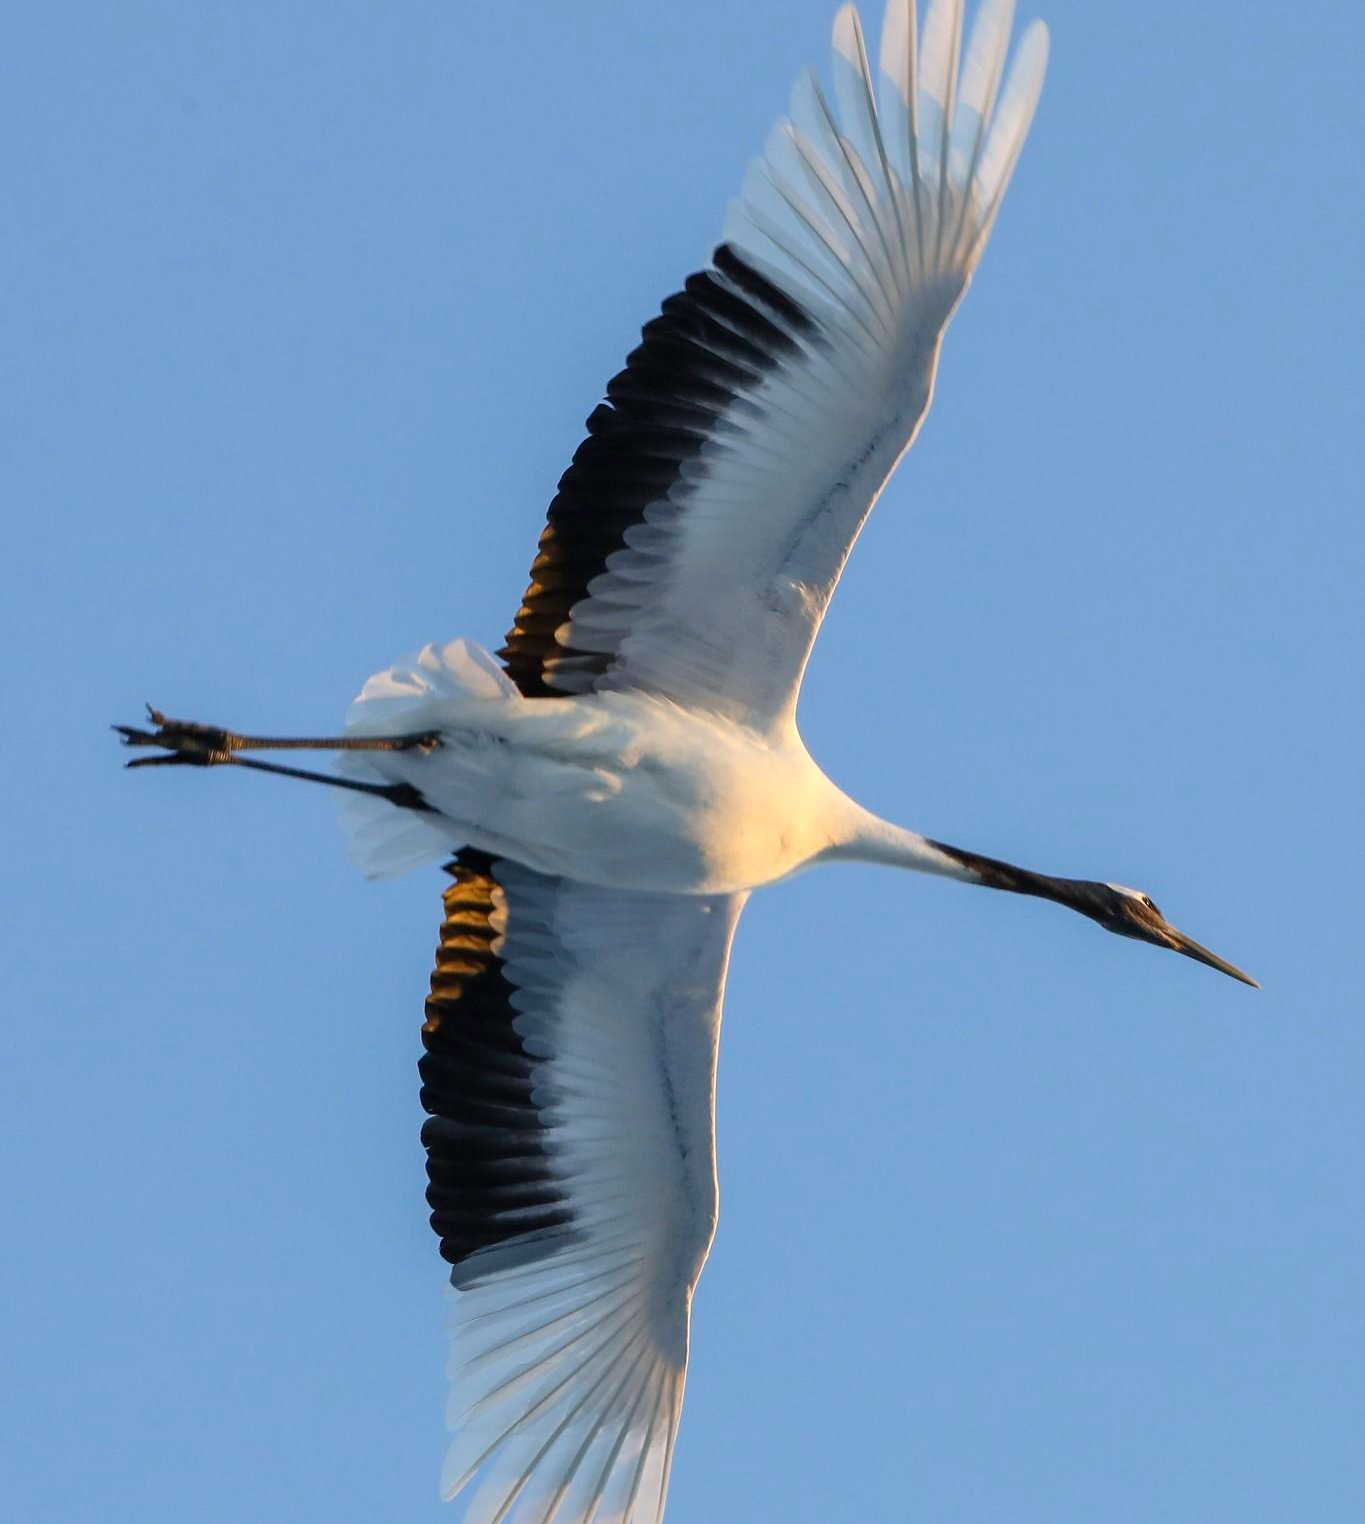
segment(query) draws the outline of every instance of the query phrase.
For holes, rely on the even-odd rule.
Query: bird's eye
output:
[[[1144,894],[1140,898],[1144,906],[1158,915],[1162,914],[1150,897]]]

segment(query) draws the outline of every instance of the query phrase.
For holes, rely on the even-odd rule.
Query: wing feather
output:
[[[441,1484],[446,1497],[470,1489],[469,1524],[580,1524],[590,1519],[652,1524],[661,1514],[685,1377],[691,1293],[709,1248],[716,1215],[713,1124],[715,1058],[725,966],[741,899],[619,893],[540,875],[467,849],[455,858],[424,1034],[422,1070],[433,1224],[452,1267],[450,1447]]]
[[[512,680],[530,697],[639,688],[770,731],[790,725],[809,649],[860,526],[928,409],[943,331],[974,270],[1033,114],[1046,62],[1046,29],[1030,27],[1001,93],[1013,0],[984,0],[963,57],[963,0],[931,0],[918,47],[913,0],[889,0],[875,86],[857,12],[845,4],[834,21],[833,106],[809,70],[794,85],[789,112],[746,177],[710,266],[667,301],[588,422],[589,436],[560,483],[521,610],[502,653]]]

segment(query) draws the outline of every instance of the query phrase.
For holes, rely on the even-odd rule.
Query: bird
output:
[[[1115,883],[1050,876],[945,843],[875,816],[843,792],[811,758],[795,722],[801,675],[860,526],[928,413],[944,333],[976,270],[1042,92],[1049,33],[1035,20],[1009,55],[1013,0],[982,0],[964,49],[964,0],[930,0],[921,29],[914,0],[888,0],[874,71],[857,11],[845,4],[833,22],[832,98],[808,70],[732,205],[709,260],[664,302],[587,421],[587,435],[557,487],[515,620],[497,656],[464,638],[426,646],[369,679],[335,737],[256,736],[150,712],[146,725],[116,727],[127,745],[155,750],[128,765],[236,766],[340,787],[352,853],[372,877],[439,863],[448,876],[419,1059],[432,1222],[450,1272],[451,1394],[443,1495],[470,1492],[470,1524],[657,1524],[663,1513],[683,1398],[692,1296],[716,1232],[715,1085],[723,990],[734,931],[749,894],[807,868],[838,860],[882,864],[1059,903],[1122,936],[1176,952],[1251,986],[1256,981],[1172,926],[1146,893]],[[273,750],[332,750],[337,772],[314,771],[256,755]]]

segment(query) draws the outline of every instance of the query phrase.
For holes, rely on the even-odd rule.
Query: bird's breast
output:
[[[478,827],[518,860],[542,871],[622,888],[705,894],[738,892],[788,876],[829,845],[831,816],[841,796],[795,738],[774,742],[721,720],[625,694],[568,700],[557,733],[534,733],[536,723],[561,717],[535,713],[523,734],[509,730],[497,773],[478,799]]]

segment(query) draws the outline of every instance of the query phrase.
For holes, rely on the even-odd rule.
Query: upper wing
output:
[[[790,720],[809,649],[852,544],[879,491],[928,410],[942,332],[976,265],[1033,114],[1045,67],[1048,34],[1039,22],[1028,29],[996,108],[1014,0],[984,0],[961,68],[962,0],[931,0],[917,58],[914,0],[889,0],[882,38],[878,105],[855,9],[845,5],[834,24],[835,113],[809,73],[794,88],[791,111],[748,176],[709,268],[668,299],[587,424],[589,431],[552,502],[527,592],[502,656],[521,692],[538,697],[616,688],[644,689],[768,730]]]
[[[725,969],[742,898],[629,894],[548,877],[468,849],[456,857],[424,1030],[423,1091],[432,1219],[453,1270],[450,1426],[455,1434],[441,1483],[448,1498],[478,1480],[467,1524],[626,1521],[654,1524],[661,1514],[683,1391],[691,1294],[709,1248],[717,1216],[713,1116],[715,1063]]]

